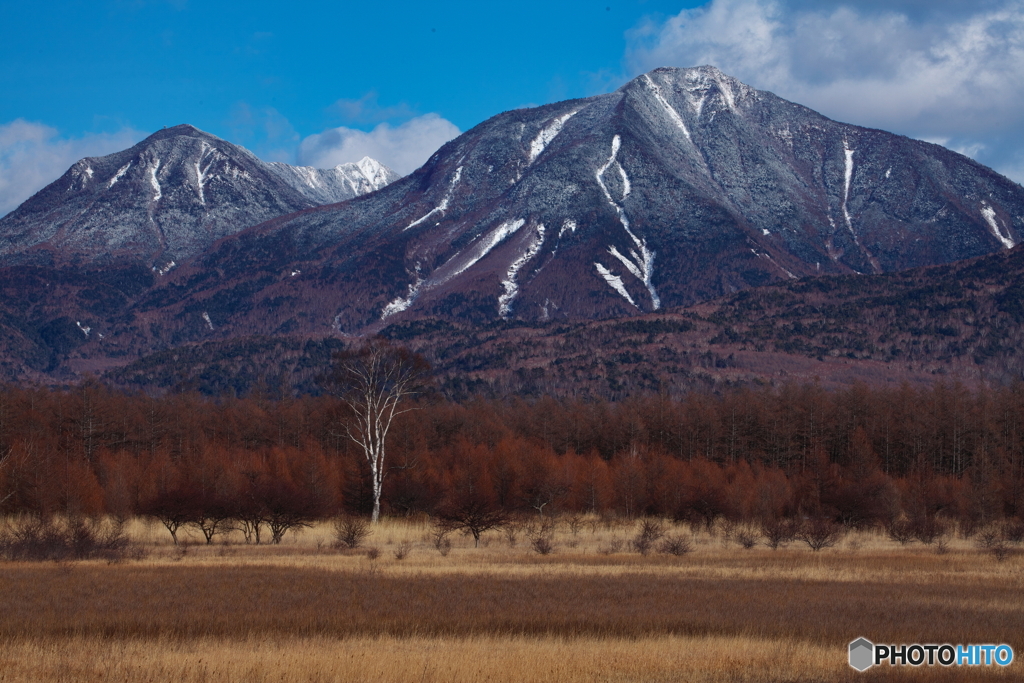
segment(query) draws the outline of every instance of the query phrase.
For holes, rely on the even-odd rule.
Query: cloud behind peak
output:
[[[345,162],[357,161],[364,156],[370,156],[403,175],[410,173],[421,165],[442,145],[460,134],[460,130],[451,122],[434,113],[429,113],[408,120],[397,126],[382,122],[368,132],[346,127],[333,128],[304,138],[300,144],[298,158],[301,165],[329,168]]]

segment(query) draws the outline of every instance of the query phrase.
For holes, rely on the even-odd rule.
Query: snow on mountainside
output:
[[[499,114],[445,145],[421,169],[371,196],[271,221],[224,243],[193,266],[198,271],[217,270],[225,281],[206,285],[214,289],[242,280],[253,282],[252,301],[287,299],[296,303],[267,316],[267,328],[356,331],[426,314],[483,321],[509,317],[531,320],[611,317],[689,304],[754,286],[811,275],[885,272],[959,260],[1014,247],[1024,232],[1024,189],[995,172],[943,147],[880,131],[832,121],[809,109],[747,86],[710,66],[687,69],[659,69],[638,77],[611,94]],[[279,268],[308,274],[256,287],[255,282]],[[245,262],[247,273],[232,265]]]
[[[501,113],[444,145],[417,171],[368,194],[318,207],[306,192],[348,172],[289,169],[260,161],[244,150],[185,126],[162,131],[126,152],[82,162],[0,222],[0,374],[5,360],[33,357],[39,373],[67,367],[90,371],[164,348],[257,335],[312,337],[368,333],[434,316],[468,326],[507,321],[588,320],[662,312],[766,284],[816,276],[890,272],[1010,251],[1024,237],[1024,188],[975,162],[940,146],[828,119],[812,110],[743,84],[711,67],[654,70],[605,95]],[[360,161],[360,175],[371,188],[377,167]]]
[[[397,176],[370,158],[326,170],[290,167],[284,164],[263,162],[249,151],[184,124],[160,131],[127,150],[106,156],[79,160],[62,176],[0,220],[0,265],[19,264],[102,263],[141,260],[161,272],[209,248],[218,239],[278,216],[353,197],[381,188]]]
[[[341,164],[331,169],[292,166],[279,162],[271,162],[269,168],[288,184],[318,205],[336,203],[376,191],[399,179],[399,175],[379,162],[369,157],[364,157],[358,162]]]

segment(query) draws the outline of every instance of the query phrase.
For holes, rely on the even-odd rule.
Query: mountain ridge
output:
[[[967,158],[930,143],[834,121],[802,106],[744,85],[708,66],[689,69],[659,69],[640,76],[612,93],[498,114],[441,147],[414,173],[354,199],[282,213],[218,236],[185,260],[153,258],[151,264],[43,258],[0,269],[0,341],[10,358],[32,358],[33,373],[102,372],[137,357],[195,344],[258,336],[351,339],[426,319],[456,326],[576,324],[677,310],[768,284],[831,276],[890,272],[1011,252],[1024,228],[1024,188]],[[144,165],[135,184],[147,202],[161,177]],[[279,197],[301,195],[269,169]],[[174,185],[193,203],[200,200],[195,182]],[[112,162],[95,182],[111,182],[121,168]],[[71,190],[86,171],[68,175]]]
[[[365,156],[357,162],[343,163],[329,169],[321,169],[308,166],[294,166],[278,162],[270,162],[269,166],[286,182],[303,194],[318,206],[337,203],[379,190],[400,178],[398,174],[374,159]]]
[[[127,150],[100,157],[88,157],[73,164],[66,173],[0,220],[0,263],[98,263],[138,259],[161,271],[209,248],[216,240],[268,219],[329,202],[336,202],[379,189],[398,176],[371,158],[325,170],[295,167],[264,162],[246,149],[184,124],[160,130]]]
[[[274,252],[276,264],[291,259],[300,270],[324,272],[323,285],[342,290],[345,305],[322,313],[348,333],[377,328],[392,316],[450,314],[485,318],[614,317],[670,305],[684,305],[772,281],[822,273],[882,272],[970,258],[1010,247],[1024,228],[1024,189],[990,170],[945,148],[875,130],[834,122],[808,109],[738,83],[711,68],[660,69],[633,80],[615,93],[499,114],[445,145],[418,170],[370,199],[279,218],[239,234],[196,262],[196,268],[231,269],[230,261],[240,259],[256,270],[265,267],[245,253]]]

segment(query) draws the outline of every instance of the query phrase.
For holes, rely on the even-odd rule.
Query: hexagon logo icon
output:
[[[858,671],[862,672],[873,666],[873,653],[874,647],[873,643],[862,637],[861,637],[849,644],[849,665]]]

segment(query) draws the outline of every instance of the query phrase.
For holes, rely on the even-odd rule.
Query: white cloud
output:
[[[17,119],[9,123],[0,124],[0,216],[7,214],[39,190],[62,175],[70,166],[83,157],[104,155],[127,148],[144,137],[144,133],[127,128],[115,133],[94,134],[75,139],[59,137],[57,130],[43,124]]]
[[[407,119],[412,117],[416,114],[405,102],[392,106],[380,106],[378,93],[374,90],[368,92],[358,99],[338,99],[328,110],[341,116],[344,121],[352,123],[376,123],[396,119]]]
[[[1015,148],[994,144],[995,136],[1019,138],[1016,132],[1024,129],[1024,3],[1020,0],[982,0],[973,4],[942,2],[930,6],[918,0],[808,3],[804,0],[714,0],[700,8],[684,11],[662,23],[648,23],[631,32],[627,61],[634,75],[661,66],[692,66],[709,63],[757,88],[769,90],[842,121],[895,131],[915,137],[956,141],[951,147],[973,154],[985,164],[1007,168],[1009,159],[1020,157],[1024,142],[1017,139]]]
[[[369,132],[343,127],[330,129],[318,134],[311,135],[302,140],[299,149],[299,164],[328,169],[341,163],[358,161],[364,156],[370,156],[403,175],[410,173],[421,165],[442,145],[460,134],[460,130],[452,123],[436,114],[430,113],[409,120],[397,126],[381,122]]]

